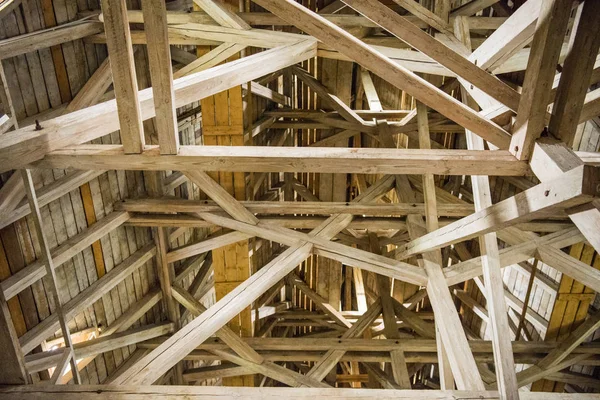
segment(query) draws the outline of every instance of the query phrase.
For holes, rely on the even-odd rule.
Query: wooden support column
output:
[[[600,1],[584,1],[579,11],[572,34],[573,40],[563,68],[552,112],[552,117],[549,124],[549,131],[568,145],[572,147],[582,109],[588,88],[590,79],[600,44],[600,25],[597,18],[600,13]]]
[[[494,354],[494,361],[499,391],[502,399],[519,400],[519,395],[514,360],[510,340],[510,334],[507,310],[504,298],[504,285],[500,265],[500,259],[496,233],[492,232],[481,236],[479,240],[482,258],[482,265],[484,274],[487,305],[491,325]],[[472,175],[471,180],[476,212],[492,205],[492,198],[488,176],[480,176]],[[468,27],[465,17],[457,17],[455,21],[455,34],[469,49],[471,45]],[[484,150],[484,143],[482,139],[466,129],[467,148],[471,150]],[[461,87],[463,102],[474,108],[477,106],[464,87]],[[525,304],[524,318],[527,309]]]
[[[547,0],[542,3],[530,54],[521,98],[514,127],[509,150],[520,160],[528,160],[533,150],[535,140],[540,137],[545,126],[546,110],[562,45],[566,31],[572,4],[572,0]]]
[[[144,133],[138,96],[138,90],[129,25],[128,21],[126,0],[102,0],[102,6],[107,44],[112,73],[120,127],[121,139],[126,153],[141,153],[145,145]]]
[[[156,112],[156,126],[161,154],[177,154],[179,149],[179,135],[174,101],[173,78],[168,34],[166,8],[164,0],[142,0],[144,20],[144,26],[146,34],[149,66],[153,90],[154,103]]]

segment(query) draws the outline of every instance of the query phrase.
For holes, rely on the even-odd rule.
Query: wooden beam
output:
[[[212,179],[209,175],[201,171],[186,171],[186,176],[193,182],[207,195],[214,201],[221,206],[223,210],[237,220],[254,225],[258,224],[258,219],[244,207],[219,184]]]
[[[309,298],[314,302],[315,306],[331,317],[334,321],[334,322],[343,327],[349,328],[353,325],[344,318],[340,312],[335,309],[332,305],[328,304],[326,300],[312,289],[299,277],[293,273],[286,277],[288,284],[296,287]]]
[[[148,41],[147,47],[149,68],[151,77],[156,118],[156,127],[161,154],[177,154],[179,146],[179,136],[174,99],[173,80],[165,3],[161,0],[143,0],[142,9],[144,14],[145,30]],[[135,90],[137,95],[137,86]]]
[[[538,178],[543,182],[552,179],[553,173],[557,174],[563,171],[570,171],[581,167],[583,163],[581,159],[568,147],[563,143],[547,138],[543,138],[536,142],[533,157],[531,163],[532,169]],[[571,209],[568,213],[570,218],[594,248],[600,251],[600,236],[598,233],[598,226],[600,226],[600,210],[597,198],[594,202]]]
[[[27,164],[41,158],[48,152],[70,145],[86,142],[113,132],[119,129],[118,116],[116,102],[113,100],[44,122],[45,129],[36,131],[34,126],[26,127],[3,135],[3,140],[0,144],[0,173]],[[261,76],[315,56],[315,41],[308,39],[307,40],[256,54],[195,74],[191,77],[174,80],[175,106],[180,107],[234,86],[241,84]],[[141,90],[139,95],[143,120],[155,117],[152,88]]]
[[[256,172],[297,172],[340,173],[339,165],[345,165],[344,173],[390,174],[420,174],[427,173],[445,175],[457,175],[486,174],[490,176],[524,176],[528,170],[528,163],[517,161],[508,151],[428,150],[406,149],[338,148],[325,148],[245,146],[181,146],[179,154],[159,156],[158,146],[149,146],[141,155],[124,154],[122,145],[82,145],[53,151],[42,160],[33,164],[37,168],[69,168],[92,169],[143,170],[211,171]]]
[[[546,110],[561,48],[566,32],[572,4],[571,0],[550,0],[543,2],[540,11],[524,81],[523,86],[522,96],[513,130],[513,135],[511,139],[510,150],[518,159],[525,160],[530,158],[536,139],[540,137],[545,126],[545,120]]]
[[[79,359],[94,356],[99,354],[159,337],[173,332],[173,323],[164,323],[162,324],[141,326],[133,329],[78,343],[73,346],[75,357]],[[33,354],[26,357],[26,364],[28,369],[31,373],[45,370],[51,368],[57,364],[65,350],[64,348],[59,348],[54,350]]]
[[[458,397],[477,398],[482,396],[493,399],[500,398],[497,391],[448,391],[414,390],[366,389],[359,390],[344,388],[298,388],[276,387],[262,388],[238,387],[202,386],[145,386],[133,388],[110,385],[69,386],[55,386],[23,385],[1,388],[0,392],[8,397],[21,399],[28,398],[38,399],[43,397],[49,400],[74,400],[89,397],[101,400],[118,397],[124,400],[131,400],[143,397],[160,396],[178,400],[193,397],[200,397],[208,399],[217,399],[242,397],[251,400],[274,400],[283,398],[292,399],[303,399],[325,397],[359,399],[367,396],[371,398],[409,400],[432,399],[433,392],[436,400],[453,400]],[[523,392],[520,397],[524,400],[595,400],[596,394],[574,393]]]
[[[491,232],[479,237],[479,246],[482,257],[483,274],[485,283],[487,305],[494,349],[494,363],[499,392],[503,393],[503,398],[508,399],[519,400],[519,395],[514,360],[510,340],[510,332],[508,324],[508,316],[504,296],[504,284],[501,270],[497,236],[495,232]],[[471,181],[476,212],[492,206],[492,196],[488,176],[472,176]],[[467,130],[467,148],[472,149],[484,149],[484,141]]]
[[[482,45],[477,48],[469,58],[473,62],[485,70],[492,71],[496,68],[501,65],[517,51],[525,46],[530,41],[534,34],[537,20],[543,0],[529,0],[520,7],[494,32],[488,37]]]
[[[260,355],[247,344],[246,344],[242,338],[229,327],[225,325],[216,332],[215,334],[242,358],[248,361],[259,364],[265,360]],[[173,290],[174,298],[187,309],[196,317],[200,315],[207,310],[204,306],[189,293],[179,286],[175,285],[172,290]]]
[[[0,59],[6,59],[27,53],[83,38],[99,33],[103,31],[102,23],[94,21],[85,21],[79,20],[71,23],[29,33],[26,35],[17,36],[0,41]]]
[[[302,6],[292,1],[257,0],[257,3],[270,11],[331,46],[381,77],[400,89],[405,91],[432,108],[456,122],[473,131],[501,148],[507,148],[509,140],[508,133],[491,121],[486,119],[423,79],[395,63],[352,35]]]
[[[227,27],[245,30],[252,28],[247,23],[236,14],[228,9],[220,0],[194,0],[194,3],[198,5],[201,8],[219,24]]]
[[[282,105],[284,106],[291,107],[292,103],[291,98],[260,84],[256,82],[252,81],[250,84],[250,90],[252,94]]]
[[[178,362],[197,346],[224,325],[271,286],[281,279],[292,269],[306,258],[310,252],[312,245],[308,243],[300,247],[294,246],[284,252],[249,278],[191,322],[180,330],[168,340],[133,366],[115,381],[116,384],[134,384],[138,382],[153,382],[172,366]]]
[[[528,260],[534,257],[537,246],[549,245],[559,249],[565,247],[581,242],[585,239],[576,228],[571,228],[541,237],[536,236],[530,240],[527,240],[503,249],[499,252],[500,267],[502,268]],[[475,258],[453,265],[445,269],[445,275],[449,286],[457,284],[476,277],[482,275],[482,257],[475,257]]]
[[[510,198],[483,209],[469,216],[441,228],[407,244],[402,246],[397,254],[397,259],[403,259],[412,255],[469,239],[489,232],[493,232],[517,223],[553,214],[557,209],[573,207],[591,202],[599,194],[597,185],[600,180],[599,171],[593,170],[594,167],[582,166],[565,173],[552,180],[537,185]]]
[[[213,67],[225,61],[230,57],[247,47],[243,44],[231,43],[223,43],[205,54],[199,57],[184,67],[180,69],[173,74],[173,78],[175,79],[195,73],[200,72]]]
[[[397,4],[416,17],[438,31],[446,35],[449,39],[453,38],[452,30],[447,21],[442,20],[439,16],[430,11],[425,7],[414,0],[392,0]]]
[[[212,237],[206,238],[205,240],[170,251],[167,255],[167,262],[172,263],[190,257],[208,252],[208,251],[245,240],[253,237],[250,235],[238,232],[231,232],[229,233],[222,234]]]
[[[306,71],[301,68],[295,66],[291,69],[297,77],[305,84],[309,87],[324,101],[334,110],[338,112],[343,118],[349,122],[361,125],[365,124],[365,122],[362,118],[340,99],[329,91],[330,90]]]
[[[467,17],[471,16],[486,8],[495,4],[500,0],[472,0],[452,10],[450,14],[450,17],[464,16]]]
[[[130,154],[143,152],[145,142],[140,105],[138,98],[138,89],[131,40],[127,18],[127,8],[125,0],[102,0],[102,8],[104,12],[104,24],[107,40],[107,44],[112,73],[119,119],[119,127],[125,153]]]
[[[101,400],[118,397],[123,400],[130,400],[155,396],[167,397],[176,400],[181,400],[192,397],[201,397],[207,399],[240,398],[251,400],[304,399],[326,397],[353,399],[360,399],[365,397],[385,399],[407,400],[432,399],[432,392],[436,400],[453,400],[458,397],[469,398],[478,398],[482,396],[493,399],[500,398],[497,391],[448,391],[414,390],[366,389],[361,390],[340,388],[297,388],[275,387],[264,388],[205,386],[143,386],[135,388],[111,385],[58,386],[23,385],[0,388],[0,393],[8,397],[20,399],[75,400],[88,397]],[[520,398],[524,400],[592,400],[596,398],[597,394],[571,393],[523,392]]]
[[[575,35],[564,63],[548,129],[554,135],[559,138],[570,147],[572,146],[589,85],[590,79],[600,44],[600,26],[592,15],[600,15],[600,2],[584,1],[571,35]]]
[[[321,357],[319,361],[307,374],[307,376],[321,381],[341,359],[346,352],[345,350],[329,350],[323,355]],[[362,316],[342,335],[341,339],[346,339],[358,337],[369,327],[372,322],[381,312],[381,303],[377,301],[372,304]]]

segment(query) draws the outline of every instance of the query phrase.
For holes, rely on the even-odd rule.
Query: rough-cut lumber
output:
[[[549,98],[562,44],[567,28],[572,2],[568,0],[549,0],[542,3],[524,81],[522,94],[513,131],[513,135],[511,139],[510,150],[518,159],[529,159],[533,150],[535,140],[541,135],[545,125],[546,106],[549,102]]]
[[[550,132],[565,142],[568,146],[572,146],[580,116],[582,107],[586,97],[590,79],[600,44],[600,25],[594,17],[600,14],[600,2],[594,1],[587,1],[583,4],[572,35],[575,35],[563,68],[552,112],[552,117],[548,128]]]
[[[486,174],[493,176],[524,176],[529,168],[525,162],[518,162],[508,151],[428,150],[410,149],[328,148],[241,146],[181,146],[179,154],[159,156],[158,146],[147,146],[148,149],[139,155],[125,154],[121,145],[82,145],[54,151],[33,165],[40,168],[72,168],[95,169],[151,170],[211,171],[215,170],[233,172],[305,172],[334,173],[339,172],[339,165],[344,164],[346,173],[395,174],[420,174],[427,173],[445,175],[457,175]]]
[[[179,137],[174,99],[173,81],[170,50],[168,36],[167,20],[165,3],[161,0],[143,0],[142,5],[144,16],[146,34],[148,38],[147,53],[152,84],[156,118],[156,126],[161,154],[178,154]]]
[[[60,44],[70,41],[80,39],[103,31],[103,27],[101,23],[90,21],[74,21],[68,24],[34,32],[24,35],[14,37],[0,41],[0,58],[5,59]]]
[[[240,201],[241,204],[254,214],[316,214],[327,215],[337,213],[350,213],[355,215],[386,216],[392,215],[401,216],[412,214],[423,214],[425,210],[425,203],[356,203],[308,201],[301,202],[293,201]],[[222,210],[217,204],[203,200],[188,200],[176,198],[148,198],[146,199],[127,199],[120,203],[115,203],[115,209],[129,212],[180,213],[218,212]],[[473,204],[438,204],[437,211],[439,216],[445,216],[460,217],[472,214],[474,210]]]
[[[118,111],[118,120],[123,146],[126,153],[139,153],[143,150],[145,143],[144,132],[138,94],[138,89],[133,56],[133,51],[127,18],[127,6],[125,0],[102,0],[102,8],[104,12],[104,23],[108,50],[113,79],[113,83]]]
[[[49,247],[48,241],[43,228],[43,221],[30,170],[25,169],[21,171],[27,197],[33,218],[35,228],[42,254],[40,259],[45,266],[46,274],[49,278],[49,283],[46,288],[53,301],[55,306],[54,312],[57,316],[59,323],[62,336],[64,340],[64,351],[71,353],[70,360],[71,367],[74,372],[74,381],[77,385],[82,382],[77,367],[76,359],[73,353],[73,345],[67,320],[58,289],[54,262]],[[23,349],[24,354],[29,350]]]

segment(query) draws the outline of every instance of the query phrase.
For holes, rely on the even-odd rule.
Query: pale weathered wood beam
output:
[[[528,171],[528,163],[516,160],[508,151],[496,151],[444,150],[349,148],[320,148],[255,146],[181,146],[178,155],[159,155],[158,146],[150,146],[141,154],[125,154],[121,145],[80,145],[53,151],[46,155],[44,159],[33,164],[37,168],[61,168],[135,170],[175,170],[188,172],[195,171],[212,171],[216,168],[220,171],[241,172],[297,172],[338,173],[340,164],[345,165],[344,173],[390,174],[420,174],[427,173],[445,175],[459,175],[486,174],[492,176],[524,176]]]
[[[102,0],[102,6],[104,13],[104,24],[107,40],[107,44],[118,111],[121,139],[126,153],[141,153],[145,145],[144,131],[142,123],[142,117],[138,95],[138,89],[133,56],[133,51],[126,12],[127,8],[125,0]]]
[[[297,388],[275,387],[264,388],[208,386],[143,386],[134,388],[122,386],[107,385],[71,386],[54,386],[23,385],[19,386],[5,387],[0,388],[0,394],[16,398],[29,398],[39,395],[48,400],[77,400],[89,396],[93,396],[101,400],[117,397],[123,400],[131,400],[156,396],[168,397],[177,400],[192,397],[200,397],[208,399],[215,399],[229,397],[253,400],[267,400],[320,398],[325,397],[352,399],[362,399],[366,397],[384,399],[391,398],[399,400],[430,400],[434,392],[437,400],[454,400],[458,397],[475,398],[483,396],[498,398],[498,393],[494,391],[455,391],[433,392],[429,390],[416,390],[366,389],[361,390],[341,388]],[[591,400],[596,398],[596,394],[583,394],[532,392],[525,392],[520,395],[522,400]]]
[[[156,127],[161,154],[177,154],[179,146],[179,136],[176,112],[174,101],[173,79],[165,3],[161,0],[142,0],[142,7],[145,23],[145,30],[148,40],[147,50],[149,67],[152,84],[156,119]]]
[[[566,143],[569,147],[573,147],[573,142],[579,122],[582,108],[585,101],[590,79],[600,44],[600,25],[594,16],[600,15],[600,2],[594,1],[585,1],[581,6],[571,35],[574,35],[567,58],[564,63],[548,129],[551,133]]]
[[[400,247],[396,257],[403,259],[412,255],[469,239],[489,232],[493,232],[517,223],[554,214],[556,210],[573,207],[591,202],[595,196],[600,195],[600,186],[596,187],[600,181],[600,172],[593,167],[581,166],[564,173],[553,179],[539,184],[512,197],[480,210],[469,216],[441,228],[407,244]]]
[[[510,150],[518,159],[525,160],[530,159],[536,139],[540,137],[544,129],[546,110],[562,45],[566,32],[572,5],[572,0],[549,0],[543,2],[540,11],[524,81],[522,95],[513,129],[513,134],[510,145]]]

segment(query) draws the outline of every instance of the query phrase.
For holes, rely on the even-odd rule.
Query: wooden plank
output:
[[[390,174],[421,174],[426,173],[448,175],[468,175],[478,173],[493,176],[524,176],[527,171],[527,163],[516,160],[508,151],[430,150],[407,149],[337,148],[308,148],[302,147],[286,148],[258,146],[233,146],[226,148],[219,146],[181,146],[179,154],[159,156],[158,146],[150,146],[140,155],[124,154],[122,146],[117,145],[82,145],[53,151],[42,160],[33,164],[38,168],[60,168],[140,170],[214,171],[245,172],[303,172],[340,173],[339,164],[345,165],[344,173]]]
[[[466,3],[452,10],[450,14],[450,17],[464,16],[468,17],[473,15],[486,8],[495,4],[500,0],[471,0]]]
[[[230,233],[222,234],[207,238],[199,242],[170,251],[167,255],[167,262],[172,263],[196,255],[205,253],[211,250],[225,246],[248,239],[252,236],[238,232],[232,232]]]
[[[479,245],[482,256],[482,264],[485,283],[487,305],[492,334],[492,340],[494,347],[494,362],[499,391],[503,393],[503,397],[507,399],[519,399],[519,395],[514,360],[511,349],[507,310],[504,298],[504,285],[500,265],[500,258],[496,233],[489,233],[479,237]],[[476,211],[492,206],[492,196],[488,177],[482,176],[472,176],[471,179]],[[484,142],[467,130],[467,146],[471,149],[484,149]]]
[[[366,311],[349,329],[345,331],[341,338],[344,339],[354,338],[360,336],[369,327],[372,322],[381,312],[381,302],[375,301]],[[329,372],[342,358],[346,351],[344,350],[329,350],[321,356],[318,362],[306,375],[321,381]]]
[[[538,17],[543,0],[529,0],[516,10],[498,29],[490,35],[482,45],[477,48],[469,58],[473,62],[482,68],[491,71],[501,65],[517,51],[523,47],[530,41],[534,34]]]
[[[232,12],[223,4],[218,0],[194,0],[194,3],[204,10],[212,18],[218,23],[223,26],[233,28],[246,30],[252,28],[247,23],[236,14]]]
[[[161,154],[177,154],[179,145],[179,136],[174,99],[173,80],[165,3],[160,0],[144,0],[142,9],[144,14],[145,30],[148,40],[148,60],[152,84],[156,118],[156,126]],[[137,95],[137,87],[133,88]]]
[[[549,97],[562,44],[567,28],[572,2],[567,0],[543,1],[536,27],[521,97],[511,140],[510,149],[516,157],[522,160],[530,158],[535,141],[541,134],[545,125],[546,106],[549,102]]]
[[[113,79],[122,142],[126,153],[139,153],[143,151],[145,143],[144,132],[142,124],[142,115],[138,98],[138,89],[130,34],[126,11],[127,7],[124,0],[102,0],[102,7],[104,14],[104,24],[107,40],[107,44]]]
[[[80,293],[69,301],[64,304],[64,317],[69,321],[92,305],[126,278],[134,271],[139,268],[152,258],[156,252],[154,246],[150,244],[136,252]],[[20,341],[24,351],[29,352],[53,334],[59,327],[59,320],[58,316],[51,315],[20,338]]]
[[[258,223],[258,219],[229,194],[222,186],[217,183],[206,173],[199,171],[188,171],[184,174],[193,182],[199,186],[202,191],[206,194],[236,220],[246,222],[255,225]]]
[[[79,39],[102,32],[103,28],[101,23],[90,21],[79,21],[81,22],[50,28],[11,38],[0,41],[0,59],[8,59],[23,54]]]
[[[78,343],[74,345],[74,353],[77,358],[81,358],[88,357],[120,348],[165,335],[173,331],[173,323],[162,323],[143,326],[98,338]],[[28,369],[30,371],[41,371],[53,367],[61,357],[65,349],[60,348],[55,350],[33,354],[26,358]]]
[[[214,333],[243,359],[256,363],[263,363],[263,358],[244,342],[243,339],[228,326],[224,326]],[[195,316],[198,316],[207,310],[207,309],[188,292],[178,286],[173,286],[173,290],[174,298],[186,308]]]
[[[104,399],[119,397],[124,400],[137,399],[141,397],[159,396],[172,398],[177,400],[192,397],[201,397],[209,399],[242,397],[251,400],[279,399],[283,398],[294,399],[306,399],[320,397],[335,397],[348,399],[369,397],[373,398],[405,400],[425,399],[430,400],[452,400],[458,397],[477,398],[482,396],[490,398],[498,398],[498,392],[492,391],[448,391],[414,390],[366,389],[361,390],[342,388],[295,388],[277,387],[263,388],[204,386],[178,386],[160,385],[135,388],[111,385],[67,386],[55,386],[24,385],[0,388],[0,392],[14,398],[22,399],[26,398],[39,399],[43,397],[49,400],[61,399],[66,400],[80,399],[87,396],[93,399]],[[522,400],[592,400],[596,398],[597,394],[573,393],[545,393],[523,392],[521,396]]]
[[[234,43],[223,43],[207,53],[199,57],[184,67],[180,69],[173,74],[173,78],[175,79],[205,70],[213,67],[221,63],[246,48],[246,45]]]
[[[442,20],[439,16],[430,11],[425,7],[414,0],[392,0],[397,4],[415,16],[420,20],[442,33],[446,34],[449,38],[453,38],[452,30],[446,21]]]
[[[353,325],[345,319],[339,311],[338,311],[316,292],[313,290],[299,277],[293,273],[286,277],[288,284],[295,286],[303,293],[313,301],[316,307],[320,309],[334,320],[334,322],[343,327],[349,328]]]
[[[597,194],[595,184],[599,178],[594,178],[597,172],[589,169],[584,172],[585,166],[581,166],[568,172],[557,178],[543,183],[484,209],[402,246],[397,254],[398,259],[403,259],[411,255],[459,242],[486,233],[496,231],[516,223],[551,214],[558,208],[567,208],[582,204],[589,203]]]

